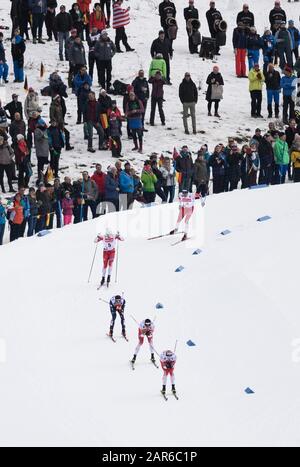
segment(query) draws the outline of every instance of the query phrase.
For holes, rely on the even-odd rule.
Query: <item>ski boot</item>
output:
[[[109,274],[107,277],[107,287],[108,287],[110,283],[111,277]]]
[[[113,337],[113,328],[110,328],[109,335],[111,337]]]
[[[164,396],[166,393],[166,385],[163,385],[162,388],[161,392]]]
[[[173,234],[177,233],[178,229],[176,227],[175,229],[170,231],[169,235],[175,235]]]
[[[102,277],[100,284],[100,286],[103,286],[105,282],[105,277]]]
[[[175,396],[176,394],[175,384],[172,384],[172,392]]]
[[[132,357],[131,363],[134,364],[136,360],[136,356],[134,353],[133,359]]]
[[[126,332],[124,328],[122,331],[122,336],[126,339],[127,339]]]
[[[182,238],[182,242],[183,241],[187,240],[187,234],[185,233]]]
[[[151,359],[150,359],[152,363],[153,361],[154,365],[156,363],[154,355],[154,353],[151,353]]]

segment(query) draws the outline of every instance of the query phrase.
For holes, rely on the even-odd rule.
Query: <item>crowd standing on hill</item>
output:
[[[133,141],[132,151],[143,154],[143,135],[147,132],[145,116],[148,110],[150,127],[157,124],[156,108],[162,126],[166,125],[164,102],[167,97],[166,88],[171,85],[171,61],[176,50],[177,12],[175,3],[165,0],[159,4],[160,30],[149,48],[149,71],[136,70],[136,76],[132,83],[124,83],[114,78],[113,60],[115,55],[134,51],[127,40],[126,27],[130,22],[130,7],[125,6],[123,0],[103,0],[92,5],[92,0],[77,0],[69,11],[55,0],[11,0],[11,33],[0,32],[0,82],[4,87],[9,81],[9,68],[7,58],[9,42],[15,83],[25,82],[24,57],[26,53],[26,43],[31,40],[38,48],[43,45],[46,30],[47,41],[56,41],[59,60],[69,62],[68,83],[55,70],[50,74],[47,86],[39,90],[29,87],[25,100],[21,103],[15,91],[5,105],[0,102],[0,184],[2,195],[0,202],[0,245],[6,228],[10,227],[10,241],[26,235],[30,236],[43,230],[83,221],[110,211],[131,208],[134,201],[147,204],[159,199],[163,202],[173,202],[176,189],[194,190],[203,196],[261,184],[281,184],[288,180],[300,182],[300,116],[297,106],[298,78],[300,74],[299,47],[300,35],[293,19],[288,18],[279,1],[275,1],[274,7],[269,13],[269,26],[260,36],[255,26],[255,16],[246,3],[237,16],[232,38],[236,77],[248,79],[251,105],[249,114],[254,120],[263,118],[263,98],[265,92],[267,116],[277,120],[269,123],[269,130],[263,134],[258,127],[249,142],[230,137],[213,148],[203,145],[194,153],[185,144],[181,149],[162,155],[154,153],[146,159],[141,174],[122,158],[122,141],[125,136]],[[77,125],[83,128],[82,134],[89,152],[110,151],[112,162],[104,172],[100,163],[96,164],[94,173],[83,172],[78,179],[72,180],[61,172],[60,162],[63,151],[73,151],[65,118],[70,93],[75,94],[77,101]],[[190,72],[186,71],[178,90],[178,100],[182,105],[184,134],[197,134],[196,108],[198,101],[198,90]],[[206,81],[207,86],[206,95],[208,117],[221,118],[220,104],[226,91],[225,79],[215,63]],[[200,17],[195,0],[189,0],[182,13],[186,22],[188,51],[192,54],[205,52],[198,25]],[[222,14],[211,0],[206,17],[216,57],[222,53],[225,24]],[[50,98],[49,119],[43,119],[39,93]],[[122,108],[118,107],[115,95],[123,96]],[[99,84],[101,91],[96,94],[92,84]],[[94,134],[97,135],[97,150],[94,146]],[[8,200],[3,198],[5,193],[10,193]]]

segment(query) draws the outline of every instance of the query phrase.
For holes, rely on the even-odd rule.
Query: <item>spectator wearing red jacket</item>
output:
[[[100,3],[96,3],[94,6],[94,10],[91,14],[90,16],[89,27],[91,32],[93,27],[97,28],[98,32],[100,32],[104,29],[106,28],[106,19],[101,7]]]
[[[94,173],[91,178],[96,184],[98,188],[97,209],[99,204],[105,200],[105,180],[106,174],[102,171],[102,167],[101,164],[96,164],[96,169]]]

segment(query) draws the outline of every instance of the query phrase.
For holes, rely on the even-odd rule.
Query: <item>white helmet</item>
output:
[[[110,237],[113,236],[113,232],[112,231],[108,226],[105,231],[105,235],[106,237]]]

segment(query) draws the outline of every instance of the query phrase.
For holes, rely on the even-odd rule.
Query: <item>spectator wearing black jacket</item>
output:
[[[88,47],[89,45],[88,58],[89,70],[89,74],[92,80],[93,80],[93,75],[94,67],[96,63],[95,49],[95,45],[100,38],[100,35],[98,31],[97,27],[93,27],[87,39]],[[100,78],[98,73],[98,81],[100,85]]]
[[[275,118],[279,118],[279,109],[280,91],[281,87],[280,85],[281,77],[278,71],[274,69],[274,65],[270,63],[265,74],[265,80],[267,92],[268,117],[268,118],[272,118],[273,113],[272,104],[274,99],[275,107]]]
[[[221,13],[215,7],[215,1],[211,1],[210,4],[210,9],[206,12],[206,16],[209,28],[210,33],[212,38],[217,39],[217,32],[215,28],[215,21],[223,19]],[[216,54],[219,55],[219,47],[217,43],[216,46]]]
[[[260,167],[259,184],[263,184],[270,185],[272,181],[273,174],[274,168],[274,155],[272,143],[273,139],[271,135],[267,132],[261,140],[258,146],[258,152],[260,163]]]
[[[52,41],[52,39],[53,35],[57,42],[58,38],[57,33],[55,25],[55,21],[56,13],[55,9],[57,8],[58,4],[57,5],[57,0],[47,0],[47,11],[45,17],[45,24],[47,32],[48,37],[47,41]]]
[[[111,87],[112,69],[112,59],[116,52],[116,47],[112,40],[110,39],[106,30],[102,30],[99,41],[96,41],[94,51],[95,56],[96,60],[100,86],[108,91]]]
[[[290,150],[294,141],[295,137],[296,134],[300,134],[300,132],[295,119],[290,119],[289,122],[289,124],[285,131],[286,137],[286,141],[288,145],[288,146]]]
[[[58,40],[59,44],[59,59],[63,62],[63,52],[65,52],[65,61],[69,60],[68,53],[67,45],[67,41],[69,37],[73,22],[70,13],[67,13],[64,5],[60,5],[60,11],[55,18],[55,22],[54,26],[57,33]]]
[[[246,30],[248,30],[255,25],[254,14],[251,12],[250,12],[248,4],[244,4],[243,7],[242,11],[238,13],[236,21],[236,24],[242,23],[244,26]]]
[[[189,0],[189,6],[185,8],[184,9],[184,18],[187,24],[186,23],[186,28],[188,36],[188,40],[189,50],[191,54],[196,53],[197,53],[198,46],[193,43],[193,38],[191,33],[190,35],[190,29],[188,26],[188,21],[194,19],[198,20],[199,18],[199,13],[197,8],[195,8],[194,4],[194,0]]]
[[[269,15],[269,19],[271,30],[273,35],[276,35],[275,34],[279,28],[282,22],[286,23],[287,21],[286,14],[284,10],[281,7],[280,1],[276,0],[274,6],[274,8],[270,11]]]
[[[26,36],[26,40],[29,40],[28,27],[29,22],[30,24],[30,17],[29,10],[30,12],[29,5],[29,0],[19,0],[20,2],[20,11],[21,13],[19,26],[20,28],[20,33],[23,38],[24,38],[24,34]]]
[[[147,80],[144,75],[144,70],[140,69],[138,75],[134,80],[132,84],[135,94],[139,100],[143,103],[144,109],[144,113],[142,119],[143,127],[143,131],[149,131],[144,128],[144,122],[147,105],[147,104],[149,97],[149,85]]]
[[[159,5],[159,13],[161,24],[162,27],[166,35],[168,34],[168,30],[169,24],[168,26],[167,19],[170,18],[175,18],[176,16],[176,8],[174,3],[169,0],[163,0]]]
[[[4,109],[8,112],[8,113],[7,117],[11,120],[12,123],[15,119],[15,113],[19,113],[21,116],[21,120],[23,117],[23,110],[22,103],[18,101],[18,95],[14,93],[13,95],[12,93],[12,101],[5,105]]]
[[[156,105],[158,105],[159,113],[162,125],[165,125],[165,117],[163,109],[163,98],[164,94],[163,87],[165,82],[160,71],[157,71],[154,77],[150,77],[149,82],[152,86],[151,101],[150,126],[154,126],[155,113],[156,109]]]
[[[194,82],[192,81],[190,73],[186,72],[184,78],[181,83],[179,87],[179,97],[181,102],[183,106],[183,121],[185,133],[189,134],[187,119],[190,114],[192,120],[193,134],[196,134],[196,116],[195,109],[198,99],[198,93],[197,88]]]
[[[176,171],[180,173],[179,192],[186,190],[191,191],[192,185],[192,179],[194,170],[193,169],[194,166],[191,154],[187,146],[186,145],[181,148],[180,155],[176,160]]]
[[[160,29],[158,38],[153,41],[152,43],[150,52],[153,59],[157,54],[162,54],[164,61],[165,59],[167,71],[166,72],[166,84],[172,84],[170,81],[170,58],[172,59],[173,55],[173,51],[171,42],[166,36],[164,31]]]
[[[157,161],[155,160],[154,159],[151,163],[151,166],[153,174],[156,176],[157,180],[155,184],[155,192],[161,199],[163,203],[167,202],[167,198],[163,189],[164,179],[162,173],[158,167]]]
[[[42,182],[40,183],[39,184],[38,189],[36,192],[36,198],[39,203],[38,217],[37,220],[35,231],[37,233],[45,229],[47,225],[47,216],[50,215],[51,209],[51,198],[49,192],[45,186],[46,185]]]

